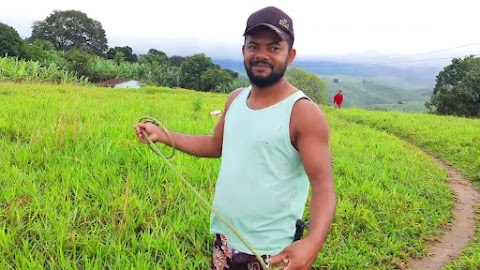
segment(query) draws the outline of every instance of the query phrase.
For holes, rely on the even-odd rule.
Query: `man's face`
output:
[[[244,64],[246,71],[251,83],[259,87],[267,87],[279,81],[284,75],[288,65],[292,62],[295,55],[295,49],[290,50],[287,42],[282,40],[277,33],[270,29],[265,27],[259,27],[247,35],[246,34],[245,43],[243,46]]]

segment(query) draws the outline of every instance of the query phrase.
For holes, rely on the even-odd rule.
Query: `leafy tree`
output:
[[[204,90],[208,90],[203,86],[201,77],[202,73],[206,71],[211,68],[218,68],[218,66],[213,63],[212,59],[202,52],[201,54],[195,54],[186,58],[186,60],[181,64],[182,76],[181,76],[183,80],[182,87],[191,89]]]
[[[155,49],[151,49],[146,53],[148,54],[141,55],[139,61],[140,64],[149,64],[153,66],[167,65],[171,64],[170,63],[168,56],[162,51],[160,51]]]
[[[117,46],[113,48],[111,48],[109,49],[106,55],[107,57],[107,59],[115,59],[116,54],[119,52],[123,53],[123,60],[125,61],[132,62],[136,62],[139,60],[138,59],[137,55],[133,53],[133,51],[131,47],[127,46],[121,47]]]
[[[214,92],[225,93],[230,93],[236,89],[240,88],[244,88],[248,86],[250,82],[248,78],[243,76],[239,76],[239,77],[233,80],[226,83],[221,83],[216,85]]]
[[[119,65],[125,61],[125,56],[123,52],[121,51],[116,51],[116,53],[113,60],[114,60],[114,62],[118,65]]]
[[[46,40],[41,40],[37,39],[30,43],[27,39],[23,44],[22,49],[22,58],[35,61],[41,61],[46,60],[49,58],[50,54],[52,54],[56,53],[55,49],[52,43]]]
[[[92,64],[94,60],[94,56],[85,51],[84,51],[80,49],[73,49],[66,52],[65,55],[66,60],[69,62],[69,70],[75,71],[78,77],[78,78],[85,77],[90,77],[91,75],[91,64]]]
[[[238,72],[236,72],[232,70],[228,69],[223,69],[230,74],[234,79],[237,79],[239,75]]]
[[[480,117],[480,58],[472,56],[468,56],[463,59],[456,58],[452,60],[451,64],[445,67],[437,76],[436,84],[432,95],[430,101],[425,103],[426,107],[437,114],[444,115],[451,115],[469,117]]]
[[[170,56],[169,60],[171,64],[171,65],[180,67],[183,62],[185,61],[186,57],[175,55],[171,57]]]
[[[215,90],[216,86],[219,85],[226,84],[232,81],[233,81],[234,78],[232,74],[226,70],[222,69],[214,68],[210,68],[203,72],[200,77],[202,84],[202,90]]]
[[[322,104],[327,105],[326,92],[326,86],[324,82],[320,78],[314,74],[309,73],[299,68],[294,67],[287,70],[286,76],[287,80],[296,87],[305,92],[305,94],[309,96],[312,100],[318,104]]]
[[[43,21],[37,21],[33,24],[31,39],[41,39],[50,41],[59,50],[69,50],[73,48],[78,48],[95,55],[103,56],[108,48],[106,35],[102,25],[100,22],[90,18],[84,13],[80,11],[72,10],[61,11],[56,10]]]
[[[0,57],[9,56],[19,56],[21,53],[21,49],[23,44],[23,40],[20,37],[17,31],[12,27],[6,24],[0,22]]]

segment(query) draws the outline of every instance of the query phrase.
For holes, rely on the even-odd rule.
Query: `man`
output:
[[[289,83],[284,77],[287,66],[295,59],[293,22],[289,16],[275,7],[267,7],[252,14],[247,21],[242,49],[246,71],[251,83],[249,87],[233,91],[227,99],[224,111],[212,135],[188,135],[170,131],[177,150],[199,157],[221,157],[222,161],[216,186],[213,207],[221,213],[262,256],[271,265],[287,264],[285,270],[310,269],[323,246],[334,217],[336,203],[329,145],[329,127],[325,117],[317,105],[302,92]],[[261,269],[254,255],[231,230],[213,212],[210,221],[210,232],[216,236],[211,269]],[[302,218],[309,191],[309,183],[312,189],[309,222],[309,233],[302,239],[294,242],[295,222]],[[166,135],[157,127],[149,122],[135,126],[140,141],[145,142],[139,129],[144,130],[151,140],[170,145]]]
[[[343,102],[343,99],[342,90],[339,90],[335,96],[334,95],[334,100],[333,100],[335,105],[336,105],[337,108],[340,108]]]

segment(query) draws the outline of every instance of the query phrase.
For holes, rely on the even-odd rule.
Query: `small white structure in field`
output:
[[[97,85],[106,87],[117,88],[140,88],[142,87],[142,83],[136,80],[131,79],[127,78],[115,78],[108,80],[98,83]]]

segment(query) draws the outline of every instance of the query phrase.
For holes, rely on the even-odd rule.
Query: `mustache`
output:
[[[250,64],[253,66],[260,64],[268,65],[269,67],[273,68],[273,65],[267,61],[265,60],[253,60],[249,62],[251,63]]]

